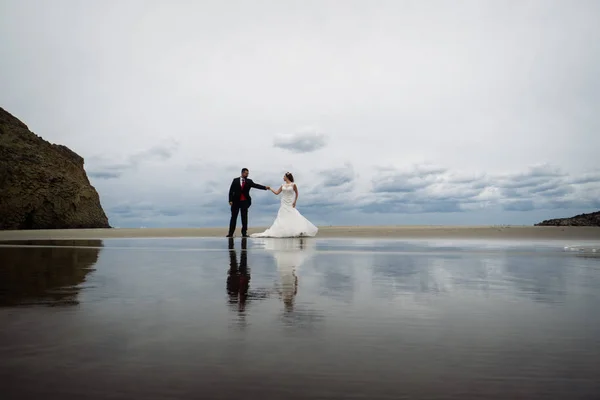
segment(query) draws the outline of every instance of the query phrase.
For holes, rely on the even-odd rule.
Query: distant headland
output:
[[[561,218],[545,220],[539,223],[535,224],[535,226],[589,226],[600,227],[600,211],[592,212],[593,213],[581,214],[567,218]]]

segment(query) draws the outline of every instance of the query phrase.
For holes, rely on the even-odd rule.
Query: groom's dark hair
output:
[[[249,170],[246,168],[242,168],[241,173],[243,173]]]

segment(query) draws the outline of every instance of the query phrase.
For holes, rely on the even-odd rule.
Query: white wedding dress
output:
[[[290,237],[312,237],[317,234],[318,228],[304,217],[300,213],[297,209],[293,207],[295,196],[294,188],[293,184],[283,184],[281,187],[281,204],[276,218],[271,227],[261,233],[256,233],[249,235],[252,237],[273,237],[277,238]]]

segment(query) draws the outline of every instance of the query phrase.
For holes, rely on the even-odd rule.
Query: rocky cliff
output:
[[[29,229],[103,228],[109,228],[108,219],[101,206],[98,193],[90,183],[85,171],[83,158],[65,146],[50,143],[30,131],[26,125],[0,107],[0,230]]]
[[[546,220],[539,223],[535,224],[535,226],[596,226],[600,227],[600,211],[591,213],[583,214],[568,218],[562,218]]]

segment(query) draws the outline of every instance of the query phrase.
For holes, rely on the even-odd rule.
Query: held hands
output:
[[[270,191],[274,192],[271,188],[270,186],[266,186],[264,187],[268,190],[272,190]],[[232,206],[233,202],[229,202],[229,205]]]

